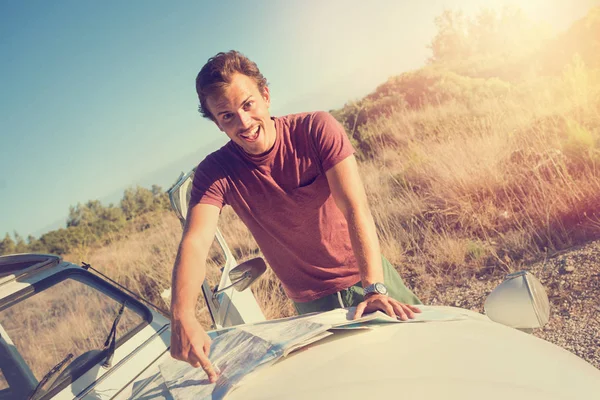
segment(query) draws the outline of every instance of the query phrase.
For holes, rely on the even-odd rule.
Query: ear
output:
[[[270,104],[270,92],[268,86],[265,86],[263,89],[263,91],[262,96],[266,103],[269,108]]]

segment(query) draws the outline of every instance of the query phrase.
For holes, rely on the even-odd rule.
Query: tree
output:
[[[65,254],[73,247],[70,241],[67,236],[67,230],[72,228],[63,228],[51,231],[44,234],[40,237],[40,241],[45,249],[49,253],[60,255]]]
[[[429,61],[431,63],[437,63],[450,62],[463,59],[472,55],[472,44],[469,39],[469,22],[462,12],[458,11],[444,10],[442,14],[434,19],[438,32],[429,46],[432,51],[432,56]]]
[[[34,252],[47,253],[48,251],[44,246],[42,242],[30,234],[27,239],[28,248],[30,252]]]
[[[155,210],[170,210],[170,201],[167,193],[158,185],[154,184],[151,189],[151,191],[154,197],[154,204]]]
[[[0,254],[2,255],[6,255],[15,253],[16,247],[15,243],[11,237],[7,232],[4,238],[0,243]]]
[[[84,204],[77,204],[75,207],[71,206],[69,210],[69,215],[67,221],[67,228],[82,228],[77,231],[81,233],[86,232],[92,235],[99,237],[107,233],[116,231],[123,227],[125,223],[125,217],[121,209],[112,205],[105,207],[97,200],[91,200]]]
[[[519,7],[506,6],[500,10],[482,9],[474,18],[469,18],[460,12],[447,10],[435,19],[437,33],[429,46],[432,52],[429,63],[446,68],[461,75],[478,78],[487,78],[496,77],[509,81],[518,81],[537,73],[541,49],[550,37],[550,31],[545,25],[531,21]]]
[[[120,203],[120,206],[127,220],[130,220],[140,215],[155,210],[155,196],[151,190],[138,186],[135,187],[132,187],[125,190],[123,197]]]
[[[100,219],[104,213],[104,208],[99,200],[90,200],[83,205],[79,203],[74,207],[70,205],[69,210],[69,215],[67,221],[67,227],[74,227],[82,225],[92,225]]]
[[[15,242],[15,253],[25,253],[29,251],[27,244],[21,236],[15,231],[13,234],[14,234]]]

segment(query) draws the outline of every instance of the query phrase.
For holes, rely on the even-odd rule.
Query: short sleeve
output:
[[[190,208],[197,204],[210,204],[221,208],[225,205],[226,187],[227,189],[226,178],[221,168],[219,168],[217,163],[208,156],[198,166],[195,172],[191,191]]]
[[[311,125],[311,132],[322,167],[324,173],[341,161],[353,154],[355,151],[342,125],[330,114],[326,112],[317,112],[313,114]]]

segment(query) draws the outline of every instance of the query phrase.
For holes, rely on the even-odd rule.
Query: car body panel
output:
[[[445,313],[468,316],[462,320],[390,324],[370,330],[338,331],[333,335],[299,350],[269,366],[248,375],[239,386],[227,395],[227,399],[302,399],[361,398],[369,396],[385,396],[426,399],[547,399],[595,399],[600,391],[600,371],[576,356],[550,343],[528,334],[491,321],[483,315],[459,308],[427,306]],[[158,372],[151,382],[135,395],[133,399],[172,399],[167,387]],[[162,366],[180,362],[165,358],[156,363]],[[203,373],[198,369],[198,381]]]
[[[593,398],[600,393],[600,371],[576,356],[552,344],[520,331],[478,317],[455,321],[396,324],[379,328],[369,332],[341,333],[314,344],[267,369],[259,371],[227,398],[233,399],[292,399],[363,398],[367,396],[387,396],[426,399],[482,399],[528,399]],[[445,308],[448,313],[454,310]]]

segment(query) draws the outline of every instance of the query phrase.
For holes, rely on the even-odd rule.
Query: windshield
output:
[[[75,379],[91,366],[103,361],[105,352],[102,352],[116,315],[125,299],[124,295],[119,299],[119,292],[112,290],[101,290],[105,283],[95,277],[80,273],[62,274],[61,278],[49,278],[30,293],[0,304],[0,350],[1,354],[0,367],[0,398],[4,398],[2,392],[20,390],[18,386],[29,386],[30,392],[49,371],[69,355],[73,353],[73,365],[77,365],[79,372],[66,364],[61,373],[57,374],[58,378],[44,388],[43,393],[67,378]],[[116,330],[117,348],[120,340],[140,329],[149,321],[150,317],[146,310],[128,302]],[[10,379],[14,371],[19,371],[19,375]]]

